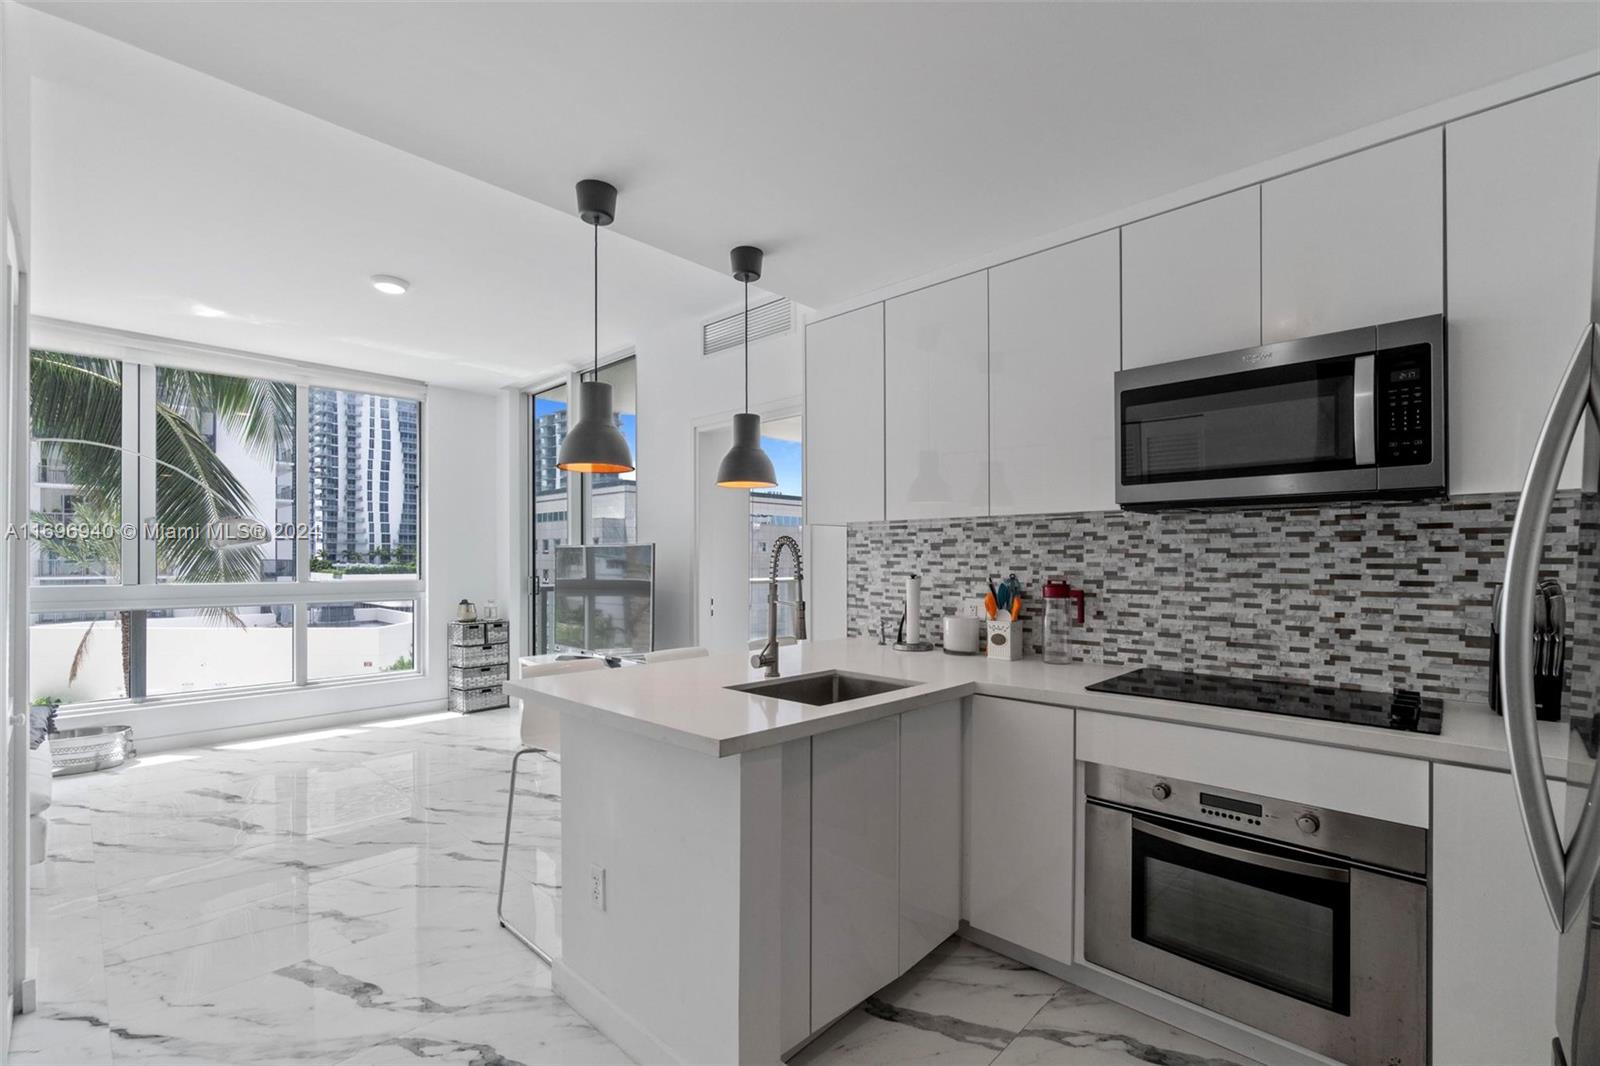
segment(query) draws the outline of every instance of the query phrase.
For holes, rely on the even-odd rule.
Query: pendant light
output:
[[[762,249],[750,246],[740,246],[731,250],[730,257],[733,277],[744,284],[744,378],[745,396],[744,413],[733,416],[734,443],[719,465],[717,484],[721,487],[740,489],[767,488],[776,487],[777,481],[773,464],[761,447],[761,416],[749,412],[749,283],[760,279],[763,256]]]
[[[598,380],[598,229],[614,221],[617,191],[610,183],[594,179],[578,181],[576,188],[580,218],[592,226],[594,235],[594,376],[579,383],[577,423],[571,427],[562,441],[557,464],[559,469],[579,473],[621,473],[634,470],[629,444],[616,424],[613,413],[612,385]]]

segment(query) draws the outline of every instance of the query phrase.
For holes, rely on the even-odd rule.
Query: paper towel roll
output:
[[[908,644],[915,644],[921,641],[920,592],[920,577],[914,574],[907,577],[905,587],[905,613],[906,623],[904,640]]]

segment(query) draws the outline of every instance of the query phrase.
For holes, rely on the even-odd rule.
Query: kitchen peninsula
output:
[[[563,956],[556,961],[555,984],[573,1005],[640,1061],[778,1061],[906,970],[958,928],[985,944],[1259,1058],[1294,1060],[1295,1049],[1269,1036],[1214,1020],[1083,962],[1080,900],[1083,800],[1078,764],[1097,763],[1227,786],[1431,830],[1436,853],[1443,834],[1481,830],[1432,819],[1431,806],[1455,773],[1508,788],[1503,726],[1485,706],[1449,705],[1439,736],[1087,691],[1125,668],[901,653],[860,639],[804,643],[781,649],[779,681],[764,681],[742,653],[510,683],[508,692],[560,710],[563,787]],[[1486,901],[1435,875],[1434,919],[1465,926]],[[1474,1011],[1434,1007],[1435,1044],[1469,1032]],[[1457,938],[1440,948],[1454,967],[1471,961],[1472,942]],[[1566,767],[1552,758],[1546,769],[1559,779]],[[1552,732],[1545,750],[1563,751]]]

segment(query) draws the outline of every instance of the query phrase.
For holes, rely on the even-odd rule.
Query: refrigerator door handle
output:
[[[1534,614],[1542,546],[1560,476],[1573,438],[1588,411],[1600,416],[1600,368],[1595,367],[1596,326],[1591,323],[1574,352],[1541,429],[1519,502],[1509,543],[1499,621],[1500,687],[1511,769],[1523,823],[1539,881],[1556,928],[1564,931],[1584,907],[1600,866],[1600,816],[1595,813],[1600,774],[1592,779],[1588,801],[1568,849],[1564,849],[1547,787],[1537,729],[1534,694]]]

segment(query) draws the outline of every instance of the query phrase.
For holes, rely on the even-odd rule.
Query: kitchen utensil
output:
[[[991,582],[990,592],[986,594],[983,601],[983,605],[987,618],[991,620],[996,618],[999,610],[996,593]]]

